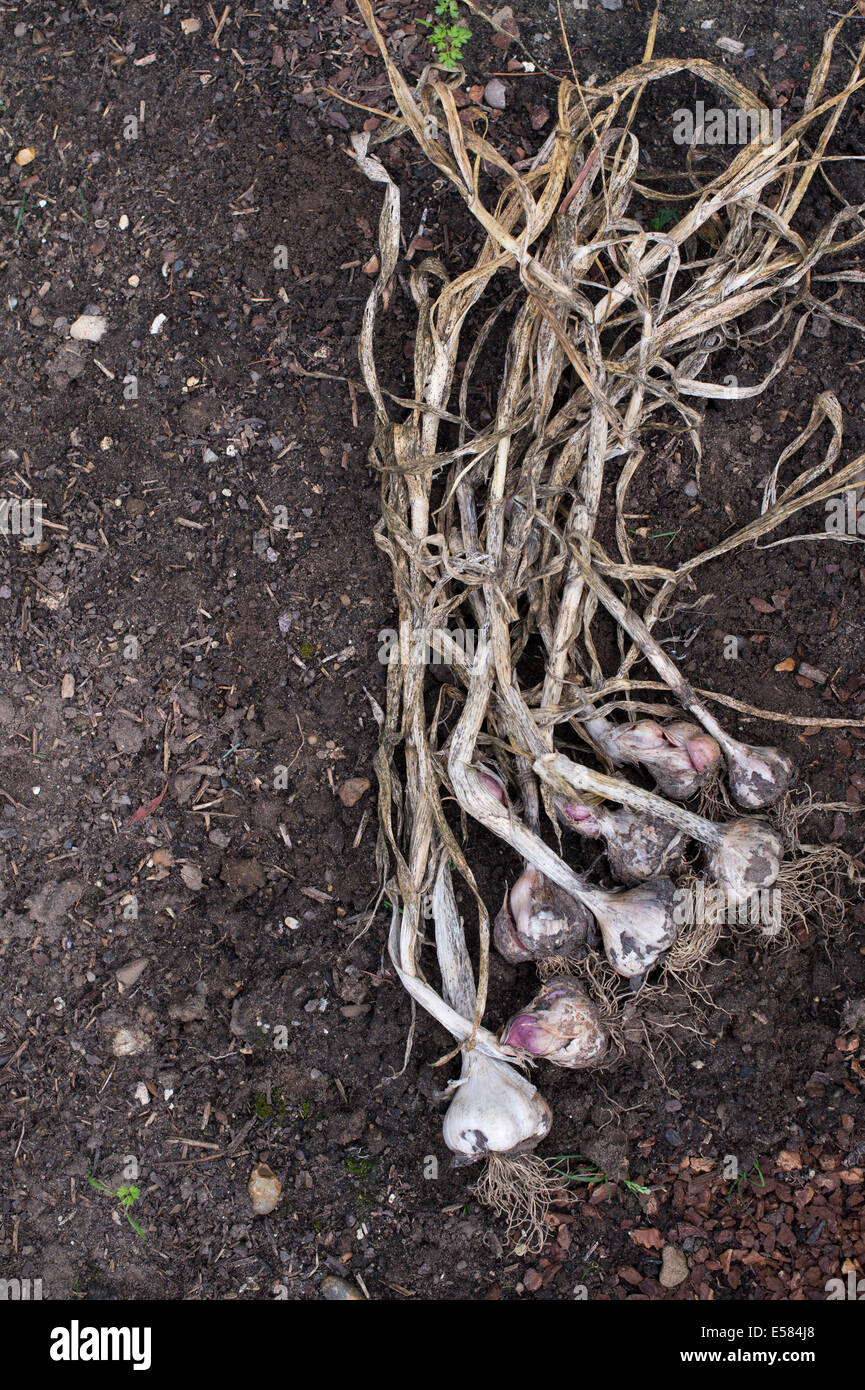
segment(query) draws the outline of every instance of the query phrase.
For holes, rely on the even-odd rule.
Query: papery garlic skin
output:
[[[562,800],[556,803],[559,818],[564,825],[589,839],[604,839],[607,859],[614,878],[623,884],[632,885],[669,871],[680,863],[683,856],[684,836],[677,828],[659,817],[605,805],[594,807]]]
[[[475,1048],[463,1053],[462,1074],[444,1119],[443,1132],[446,1145],[464,1161],[469,1162],[491,1153],[510,1154],[533,1149],[548,1133],[552,1123],[552,1112],[536,1088],[509,1063],[490,1056]]]
[[[748,900],[757,892],[770,888],[776,881],[780,870],[783,848],[780,838],[768,822],[755,818],[730,821],[719,827],[720,841],[707,852],[706,861],[708,870],[724,893],[729,907],[735,907]]]
[[[732,793],[738,804],[750,810],[761,810],[774,803],[789,787],[795,775],[795,766],[790,758],[771,747],[758,747],[736,744],[726,750],[728,779]]]
[[[517,936],[526,949],[535,957],[546,955],[565,953],[584,943],[592,919],[584,907],[532,866],[528,865],[512,889],[510,895],[510,908]]]
[[[671,880],[661,878],[620,893],[609,893],[603,911],[595,910],[608,960],[616,972],[634,981],[641,980],[662,954],[674,944],[677,932],[674,910],[675,891]]]
[[[500,955],[509,963],[514,965],[527,962],[533,958],[532,953],[522,943],[516,931],[509,907],[509,897],[506,889],[503,905],[493,922],[493,942]]]
[[[609,1036],[596,1005],[578,982],[568,976],[558,976],[549,980],[531,1002],[511,1018],[501,1033],[501,1042],[567,1069],[582,1069],[598,1064],[607,1052]]]
[[[494,943],[504,958],[513,964],[554,955],[570,954],[584,944],[592,924],[591,914],[587,909],[531,865],[527,865],[511,890],[494,922]]]
[[[721,750],[716,741],[696,725],[682,719],[663,724],[648,719],[629,725],[616,725],[605,719],[595,718],[586,721],[587,730],[595,742],[614,764],[636,764],[645,766],[652,775],[661,794],[676,800],[686,800],[695,795],[720,766]]]

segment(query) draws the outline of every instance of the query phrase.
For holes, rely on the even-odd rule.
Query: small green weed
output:
[[[666,228],[677,220],[679,215],[677,210],[668,208],[661,208],[652,217],[649,224],[652,231],[663,232]]]
[[[436,0],[435,9],[436,20],[419,22],[429,29],[428,40],[440,64],[452,71],[462,59],[464,48],[472,36],[472,31],[460,22],[458,0]]]
[[[610,1182],[607,1174],[597,1165],[579,1155],[559,1155],[552,1159],[553,1171],[556,1176],[567,1182],[583,1183],[588,1185],[605,1184],[609,1194]],[[622,1180],[621,1185],[639,1200],[640,1196],[650,1195],[651,1188],[643,1186],[631,1180]],[[564,1164],[568,1166],[572,1162],[582,1166],[576,1171],[572,1171],[569,1166],[562,1168],[554,1165]]]
[[[135,1185],[122,1185],[114,1191],[88,1174],[88,1181],[93,1188],[116,1198],[119,1202],[128,1222],[142,1240],[146,1240],[146,1236],[132,1216],[131,1209],[139,1200],[141,1196],[141,1190]]]

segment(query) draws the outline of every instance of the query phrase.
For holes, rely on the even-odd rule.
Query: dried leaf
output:
[[[181,877],[185,885],[192,891],[199,891],[202,887],[202,876],[200,868],[196,865],[189,863],[184,863],[181,867]]]

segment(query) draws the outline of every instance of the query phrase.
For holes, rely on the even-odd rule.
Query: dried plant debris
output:
[[[365,308],[359,346],[362,372],[376,412],[370,459],[382,476],[382,516],[375,538],[391,564],[403,636],[388,668],[386,711],[380,712],[378,869],[392,910],[389,951],[402,983],[454,1038],[462,1068],[445,1121],[445,1139],[461,1161],[488,1160],[478,1193],[509,1218],[516,1241],[535,1249],[554,1182],[531,1151],[550,1131],[550,1109],[523,1071],[537,1060],[584,1069],[619,1054],[623,1018],[634,1032],[634,991],[656,1001],[669,984],[698,996],[701,968],[724,932],[751,921],[767,943],[790,940],[790,916],[812,909],[834,925],[840,866],[762,818],[787,795],[796,769],[781,751],[736,740],[710,709],[717,697],[693,688],[652,633],[674,595],[709,560],[761,542],[798,513],[841,492],[863,470],[865,455],[841,466],[842,418],[834,395],[820,394],[807,426],[780,456],[765,485],[760,515],[674,569],[635,562],[625,519],[629,488],[659,429],[690,441],[699,480],[702,400],[740,400],[760,396],[789,362],[816,306],[813,270],[865,242],[864,206],[843,205],[809,242],[792,225],[848,101],[862,88],[863,46],[841,91],[826,95],[827,75],[843,20],[826,34],[800,117],[772,141],[756,138],[685,199],[642,184],[635,118],[646,84],[688,71],[749,111],[763,104],[729,73],[704,60],[655,59],[652,24],[643,62],[605,84],[560,83],[555,126],[536,156],[517,167],[459,116],[451,84],[428,68],[413,91],[392,60],[368,0],[357,0],[387,71],[397,110],[377,134],[354,133],[351,152],[360,170],[383,190],[377,274]],[[408,283],[417,309],[413,397],[394,414],[375,361],[375,323],[387,307],[400,250],[400,194],[379,148],[405,131],[461,198],[484,235],[476,261],[454,276],[433,256],[413,262]],[[537,959],[544,987],[498,1038],[482,1025],[488,1007],[490,939],[512,963]],[[514,848],[524,874],[508,886],[493,929],[471,868],[472,821]],[[727,346],[775,342],[775,366],[753,386],[712,379],[712,363]],[[508,336],[493,419],[475,419],[472,381],[495,336]],[[477,953],[472,961],[451,879],[460,876],[476,904]],[[822,458],[788,482],[784,465],[826,426],[830,437]],[[678,205],[662,231],[643,224],[631,209],[639,200]],[[437,970],[422,957],[424,905],[432,902]],[[586,872],[571,867],[572,850],[590,839],[605,851]],[[447,665],[447,680],[432,697],[424,681],[430,653]],[[601,632],[618,633],[619,668],[603,669]],[[644,658],[660,679],[636,683],[630,672]],[[720,701],[754,717],[767,714],[721,695]]]

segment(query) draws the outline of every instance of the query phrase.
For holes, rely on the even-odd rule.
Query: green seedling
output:
[[[745,1170],[731,1185],[726,1195],[727,1206],[732,1210],[734,1201],[742,1208],[752,1224],[757,1225],[751,1208],[746,1204],[744,1196],[746,1187],[751,1187],[756,1193],[765,1187],[765,1178],[756,1159],[749,1169]]]
[[[610,1181],[607,1174],[597,1165],[579,1155],[558,1155],[551,1160],[554,1174],[565,1182],[582,1183],[588,1185],[604,1184],[609,1195]],[[652,1189],[639,1184],[632,1180],[623,1179],[620,1184],[639,1200],[640,1196],[648,1196]],[[574,1162],[582,1165],[578,1171],[574,1172],[568,1167],[562,1168],[554,1165],[567,1164]]]
[[[668,543],[664,550],[669,549],[678,533],[678,529],[670,532],[655,533],[649,536],[648,539],[653,540],[665,538],[669,537]]]
[[[459,22],[459,7],[458,0],[437,0],[434,7],[436,20],[419,22],[429,29],[428,40],[435,53],[438,62],[447,69],[454,70],[462,58],[463,50],[472,35],[472,31]]]
[[[746,1184],[755,1190],[759,1190],[765,1187],[765,1178],[756,1159],[748,1170],[743,1172],[731,1186],[729,1195],[734,1193],[737,1200],[741,1202],[743,1198],[743,1192]],[[752,1175],[756,1173],[756,1178]]]
[[[131,1210],[141,1197],[141,1190],[135,1185],[122,1185],[116,1189],[111,1189],[88,1174],[88,1181],[93,1188],[114,1197],[118,1200],[128,1222],[142,1240],[146,1240],[146,1236],[131,1214]]]
[[[676,221],[678,217],[678,212],[674,209],[665,208],[657,211],[652,217],[650,221],[650,228],[654,231],[663,232],[668,226]]]

